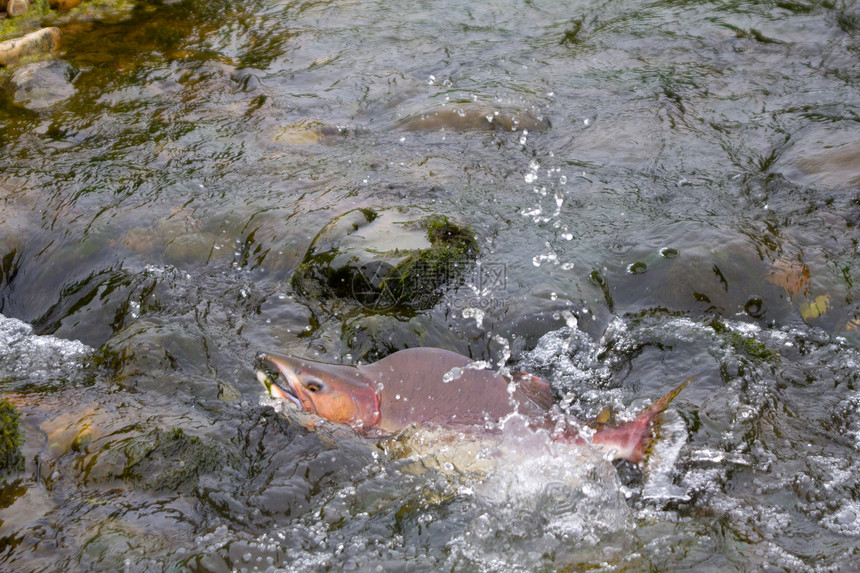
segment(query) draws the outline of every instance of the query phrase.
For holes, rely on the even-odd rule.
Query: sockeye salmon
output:
[[[577,424],[559,426],[556,416],[549,415],[553,400],[550,384],[539,377],[523,372],[507,374],[481,368],[468,358],[450,351],[434,348],[416,348],[399,351],[374,363],[360,366],[333,365],[274,353],[258,353],[257,359],[275,367],[280,375],[274,380],[260,370],[257,376],[272,396],[288,401],[304,411],[334,422],[350,426],[364,435],[381,436],[395,434],[411,424],[436,425],[447,428],[492,426],[514,413],[521,415],[535,428],[546,428],[553,431],[553,438],[576,443],[585,441]],[[635,419],[614,425],[594,423],[590,443],[604,452],[609,458],[641,463],[649,448],[653,432],[661,414],[676,395],[691,381],[691,377],[638,414]]]

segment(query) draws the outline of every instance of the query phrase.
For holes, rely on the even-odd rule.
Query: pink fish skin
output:
[[[527,373],[515,372],[509,375],[477,367],[473,361],[459,354],[438,348],[415,348],[396,352],[374,363],[357,366],[335,365],[274,353],[258,353],[257,359],[275,367],[280,375],[267,386],[273,396],[289,401],[303,410],[334,422],[347,425],[364,434],[377,436],[397,433],[410,424],[481,428],[496,423],[515,412],[526,417],[533,427],[552,428],[558,426],[551,412],[553,398],[550,386],[545,380]],[[692,378],[674,388],[632,420],[613,425],[593,424],[592,445],[604,451],[613,459],[625,459],[638,464],[646,458],[661,414]],[[575,425],[554,434],[554,438],[576,443],[584,441]]]

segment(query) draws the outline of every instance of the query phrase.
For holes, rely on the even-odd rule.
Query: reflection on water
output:
[[[3,90],[0,119],[0,393],[20,414],[22,468],[0,468],[0,560],[3,570],[414,570],[814,570],[849,570],[856,560],[860,522],[856,454],[860,442],[858,267],[858,14],[855,2],[485,2],[405,3],[259,1],[235,3],[187,1],[109,9],[94,3],[44,22],[64,29],[62,59],[78,71],[72,96],[40,109],[23,109]],[[567,413],[588,420],[609,405],[620,418],[637,411],[679,379],[697,377],[673,405],[653,468],[590,465],[573,455],[525,457],[474,476],[328,428],[310,432],[261,401],[253,356],[266,348],[337,361],[365,360],[417,345],[439,346],[544,375]],[[341,215],[357,209],[418,211],[466,223],[481,247],[476,266],[439,293],[431,309],[373,309],[348,301],[325,304],[293,288],[292,277],[319,232]]]

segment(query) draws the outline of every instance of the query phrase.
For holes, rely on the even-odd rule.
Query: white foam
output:
[[[68,340],[46,335],[36,335],[31,325],[14,318],[10,318],[0,314],[0,370],[6,378],[25,383],[42,383],[54,380],[67,380],[83,367],[83,361],[93,352],[92,348],[76,340]]]

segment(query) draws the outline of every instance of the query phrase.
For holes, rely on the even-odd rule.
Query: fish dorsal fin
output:
[[[554,401],[551,389],[549,383],[541,378],[525,372],[514,372],[510,375],[517,386],[518,390],[537,406],[544,410],[549,410],[552,406]]]

